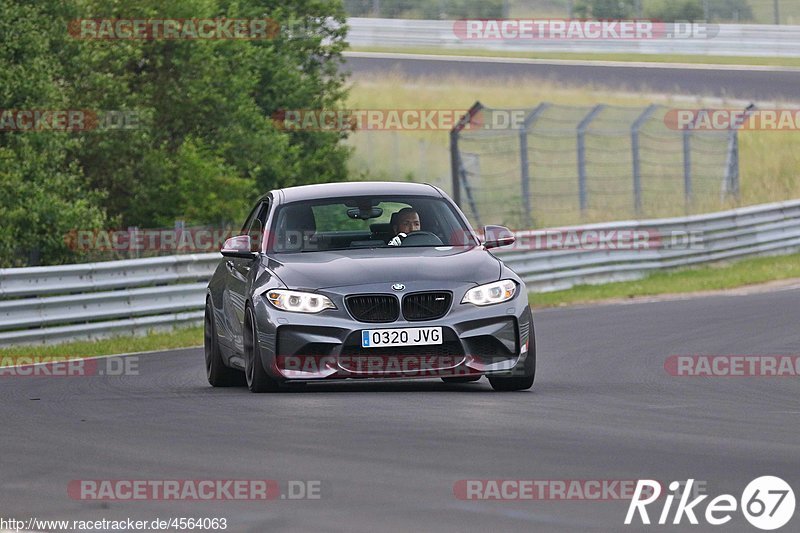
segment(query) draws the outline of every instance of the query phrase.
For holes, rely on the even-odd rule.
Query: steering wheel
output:
[[[402,242],[402,246],[441,246],[444,244],[437,235],[431,232],[423,231],[417,231],[408,234],[406,238]]]

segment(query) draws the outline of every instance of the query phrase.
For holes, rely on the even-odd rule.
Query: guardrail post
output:
[[[631,141],[633,169],[633,183],[634,205],[635,211],[637,215],[641,214],[642,203],[640,151],[639,140],[639,133],[641,128],[658,107],[656,104],[650,104],[634,122],[631,129]]]
[[[523,122],[519,133],[520,151],[521,177],[521,188],[523,208],[522,223],[523,228],[532,228],[530,179],[528,149],[528,130],[535,121],[550,104],[545,102],[540,104],[526,116]]]
[[[579,124],[577,130],[577,150],[578,160],[579,200],[581,213],[584,215],[588,207],[586,167],[585,162],[585,133],[592,120],[605,108],[605,104],[599,104],[592,109],[583,119]]]

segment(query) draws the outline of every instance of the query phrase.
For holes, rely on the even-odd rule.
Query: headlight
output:
[[[326,309],[336,309],[336,307],[330,299],[323,295],[313,293],[280,289],[276,289],[267,292],[267,298],[272,305],[278,309],[286,311],[308,313],[316,313]]]
[[[495,304],[507,301],[514,297],[517,290],[517,286],[515,282],[510,280],[502,280],[497,282],[481,285],[468,290],[461,303],[470,303],[480,306]]]

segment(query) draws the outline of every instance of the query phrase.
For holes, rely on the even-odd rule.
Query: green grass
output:
[[[535,308],[553,307],[615,299],[668,294],[676,294],[729,289],[778,280],[800,278],[800,254],[763,257],[742,260],[734,263],[723,262],[705,266],[655,273],[637,281],[611,283],[602,285],[580,285],[567,290],[544,293],[531,294],[528,299]]]
[[[791,67],[800,67],[800,57],[763,57],[729,56],[670,54],[655,54],[568,52],[545,52],[537,51],[523,52],[499,50],[473,49],[422,48],[412,47],[402,49],[386,47],[351,47],[352,51],[364,52],[401,53],[454,56],[497,57],[552,60],[641,62],[734,65]]]
[[[203,344],[203,327],[190,327],[175,329],[174,331],[154,333],[146,336],[120,336],[102,340],[73,342],[55,345],[17,346],[5,348],[0,348],[0,358],[5,357],[32,356],[45,358],[49,357],[60,358],[66,357],[73,358],[79,358],[158,350],[166,350],[187,347],[199,346]]]

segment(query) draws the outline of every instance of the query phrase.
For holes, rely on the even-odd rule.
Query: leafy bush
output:
[[[574,6],[573,12],[575,17],[582,18],[607,19],[628,19],[636,17],[636,0],[577,0]]]

